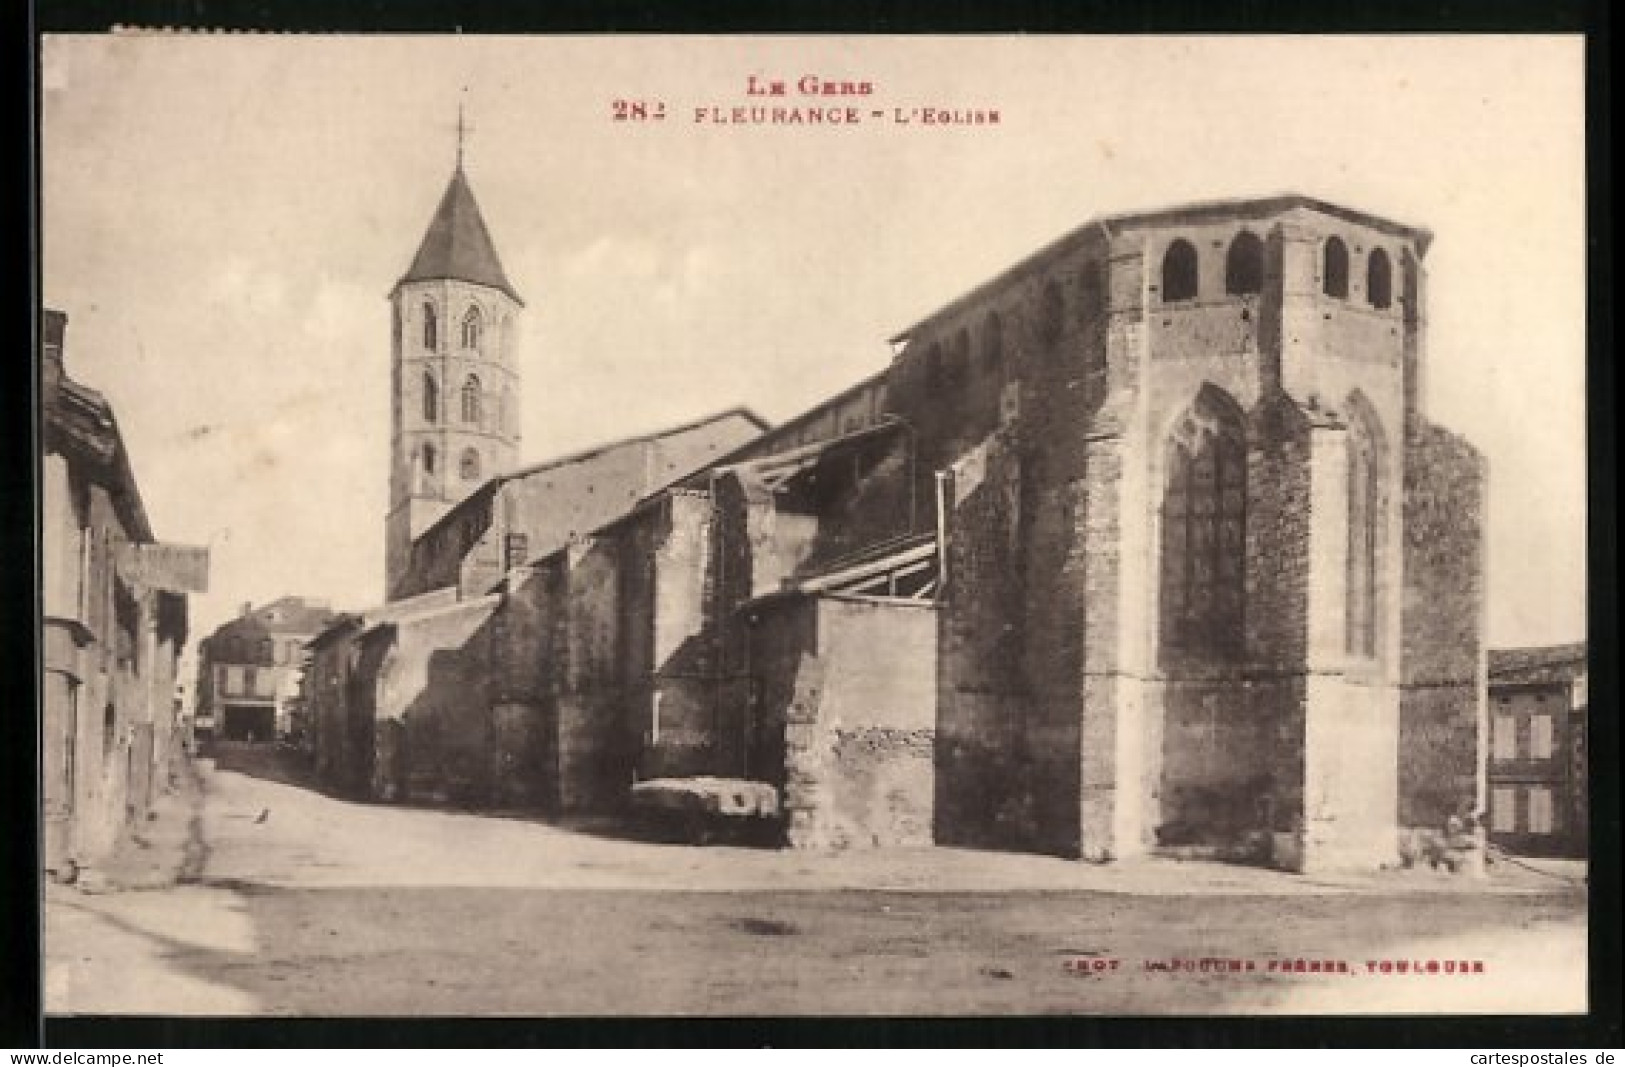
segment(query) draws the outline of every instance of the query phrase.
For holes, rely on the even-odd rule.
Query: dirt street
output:
[[[1219,864],[1148,861],[1100,867],[1052,858],[933,849],[817,854],[658,844],[516,818],[350,803],[294,786],[230,771],[205,770],[200,834],[205,847],[196,881],[176,886],[90,894],[54,885],[46,893],[47,1010],[53,1013],[344,1015],[755,1014],[1079,1014],[1584,1011],[1585,1003],[1585,900],[1581,866],[1546,865],[1545,873],[1503,866],[1480,884],[1429,871],[1394,871],[1347,878],[1311,878]]]

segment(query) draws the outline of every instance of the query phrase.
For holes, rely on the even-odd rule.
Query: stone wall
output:
[[[1253,827],[1281,833],[1295,830],[1304,812],[1307,731],[1305,674],[1309,651],[1310,517],[1312,419],[1283,392],[1266,397],[1252,413],[1249,430],[1246,592],[1246,656],[1254,674],[1247,701],[1266,724],[1260,737],[1255,730],[1254,743],[1260,746],[1265,762],[1253,772],[1265,778]]]
[[[1484,536],[1487,472],[1482,456],[1463,439],[1418,417],[1406,442],[1401,655],[1399,814],[1401,825],[1439,827],[1449,815],[1483,806],[1484,745],[1480,737],[1485,684],[1482,630],[1485,609]]]
[[[392,621],[393,637],[387,650],[358,663],[357,678],[373,681],[380,733],[391,734],[380,725],[392,721],[400,724],[399,750],[378,763],[377,773],[405,772],[392,786],[396,797],[485,804],[495,799],[491,709],[495,695],[491,622],[499,598],[489,597]],[[351,714],[367,717],[365,694],[354,693],[349,702]]]
[[[714,590],[714,531],[711,495],[683,489],[669,495],[662,506],[663,519],[657,524],[643,523],[634,556],[625,568],[629,579],[643,573],[642,588],[622,591],[629,617],[636,617],[646,650],[628,655],[634,706],[647,709],[639,777],[726,773],[737,759],[738,743],[719,721],[717,637],[706,598]]]
[[[1026,591],[1017,543],[1025,518],[1021,465],[1009,434],[996,434],[983,443],[975,469],[962,470],[952,484],[944,566],[950,578],[940,596],[937,736],[936,740],[935,839],[942,844],[1013,847],[1030,844],[1034,836],[1027,768],[1030,760],[1026,735],[1030,694],[1022,670]]]
[[[790,597],[761,609],[751,635],[753,678],[757,695],[756,754],[761,765],[783,768],[772,780],[781,788],[787,844],[800,848],[930,844],[933,836],[936,625],[933,606],[854,597]]]
[[[628,695],[623,659],[625,647],[620,587],[621,545],[615,536],[604,536],[572,546],[568,553],[565,640],[567,670],[557,703],[558,795],[562,811],[601,811],[617,809],[625,803],[634,775],[637,757],[637,737],[629,720]]]

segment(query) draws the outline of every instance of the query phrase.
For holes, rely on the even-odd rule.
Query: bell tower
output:
[[[514,468],[518,452],[520,376],[516,360],[517,320],[525,304],[507,278],[465,174],[462,156],[463,125],[460,114],[457,165],[410,266],[391,291],[391,379],[392,397],[389,509],[386,521],[386,599],[393,599],[410,562],[413,542],[450,509],[491,478]]]

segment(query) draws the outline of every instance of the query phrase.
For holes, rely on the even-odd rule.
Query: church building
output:
[[[1102,861],[1156,852],[1245,858],[1294,870],[1366,868],[1399,860],[1405,835],[1483,808],[1485,466],[1478,451],[1425,415],[1427,230],[1296,194],[1095,218],[895,335],[891,365],[775,431],[736,411],[648,440],[681,456],[638,482],[606,464],[583,475],[597,506],[516,544],[522,522],[488,516],[525,507],[460,475],[512,461],[513,320],[521,310],[459,171],[413,265],[394,291],[395,453],[389,533],[391,595],[452,598],[414,618],[460,618],[457,640],[488,648],[476,665],[433,652],[376,652],[370,716],[373,795],[411,795],[450,778],[546,810],[628,814],[635,784],[659,777],[771,784],[779,797],[781,841],[793,848],[931,843],[1027,850]],[[436,685],[446,693],[484,692],[478,716],[448,716],[411,703]],[[356,639],[411,644],[385,614],[355,623]],[[424,550],[467,499],[480,517],[434,552]]]

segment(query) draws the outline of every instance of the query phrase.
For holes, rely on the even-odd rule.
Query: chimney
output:
[[[247,617],[252,612],[253,608],[252,602],[242,602],[240,609],[240,617]]]
[[[41,383],[44,402],[47,406],[54,404],[64,372],[63,350],[67,320],[66,314],[58,310],[44,308],[41,321],[41,342],[42,346]]]

